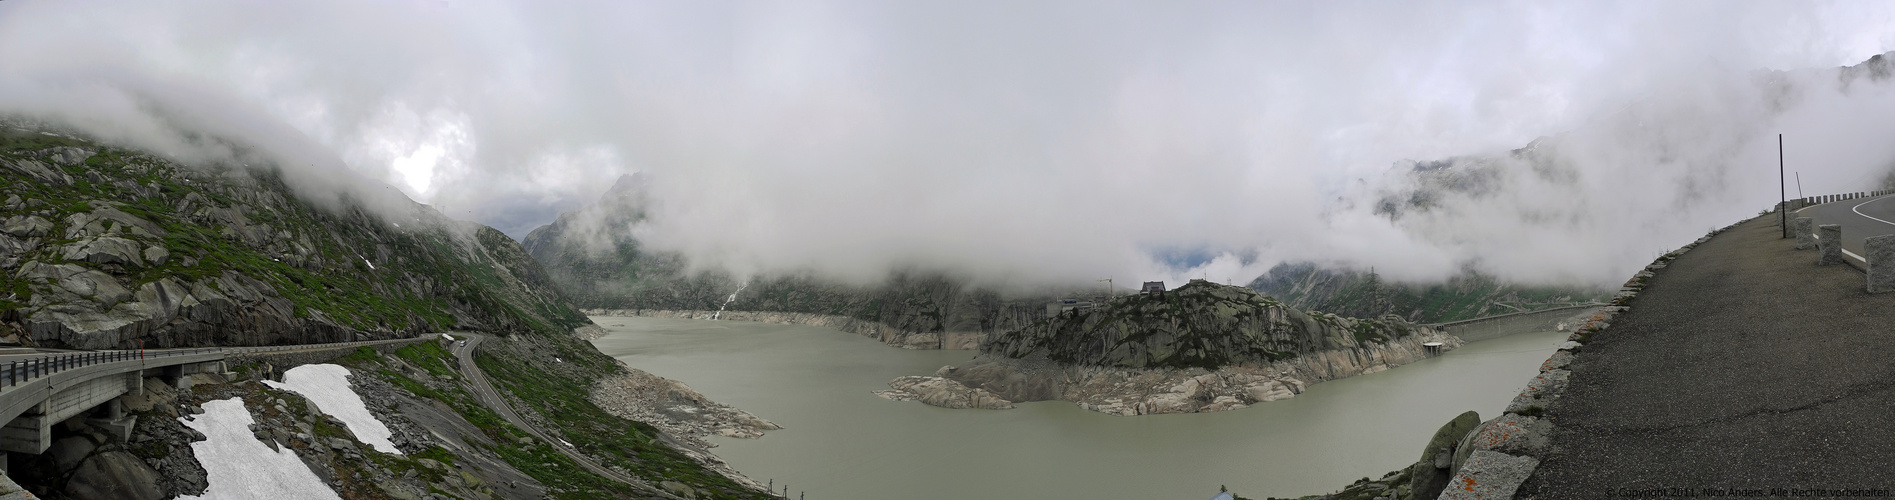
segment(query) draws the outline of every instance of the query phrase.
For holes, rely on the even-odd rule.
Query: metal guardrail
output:
[[[143,352],[135,351],[108,351],[53,355],[21,361],[8,362],[3,372],[0,372],[0,387],[12,387],[34,379],[71,369],[100,364],[163,357],[217,353],[221,352],[221,348],[208,348],[206,349],[172,350]]]
[[[425,336],[416,338],[319,344],[309,344],[282,346],[197,348],[183,349],[100,351],[65,354],[54,354],[26,360],[7,362],[0,370],[0,388],[13,387],[32,380],[75,368],[111,363],[171,357],[210,354],[242,354],[308,350],[319,350],[424,340],[430,337]]]

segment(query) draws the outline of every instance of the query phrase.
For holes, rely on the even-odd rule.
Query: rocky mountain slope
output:
[[[287,183],[282,172],[255,160],[257,166],[192,164],[58,134],[0,126],[0,313],[0,342],[59,348],[102,348],[293,344],[403,337],[429,332],[471,330],[495,335],[473,359],[515,411],[561,443],[534,442],[470,397],[450,355],[438,347],[402,352],[403,362],[342,361],[374,374],[395,396],[452,415],[488,446],[480,453],[531,477],[533,497],[577,498],[634,497],[650,493],[582,470],[551,447],[575,449],[603,465],[662,487],[674,497],[761,498],[764,493],[702,451],[679,445],[661,429],[610,412],[592,400],[595,383],[633,373],[573,333],[591,322],[566,302],[524,248],[492,228],[454,220],[404,198],[369,202],[348,195],[308,197]],[[255,402],[263,385],[219,386],[218,398],[236,395]],[[72,477],[62,468],[47,485],[67,484]],[[237,366],[232,370],[254,374],[270,368]],[[176,417],[159,412],[140,422]],[[363,451],[369,462],[388,459]],[[480,458],[458,453],[454,460]]]
[[[968,407],[1003,408],[1010,402],[1058,399],[1076,402],[1087,409],[1120,415],[1221,411],[1293,396],[1311,383],[1384,370],[1460,346],[1460,340],[1392,316],[1375,319],[1358,319],[1299,311],[1249,289],[1196,280],[1166,293],[1122,297],[1096,309],[1070,311],[991,338],[974,361],[965,367],[943,367],[932,380],[906,378],[880,394],[891,399],[962,402]]]
[[[1392,314],[1413,322],[1438,323],[1590,302],[1602,302],[1610,298],[1609,292],[1582,287],[1533,287],[1511,284],[1471,271],[1462,273],[1442,283],[1428,284],[1393,283],[1385,281],[1373,271],[1343,270],[1321,267],[1312,263],[1283,263],[1275,266],[1248,284],[1250,288],[1280,300],[1290,307],[1354,317],[1378,317]]]
[[[719,310],[806,314],[847,318],[862,322],[855,331],[895,345],[913,348],[974,348],[973,339],[1021,326],[1044,315],[1044,304],[1058,295],[1058,290],[1021,294],[1006,294],[971,286],[966,281],[946,274],[916,271],[897,273],[873,287],[842,284],[806,274],[779,274],[739,278],[717,270],[692,271],[684,255],[649,248],[634,237],[632,228],[646,217],[647,181],[637,175],[623,176],[597,203],[560,216],[555,222],[531,231],[522,243],[527,252],[547,269],[550,280],[577,305],[595,314],[631,315],[646,314],[687,317],[708,316]]]
[[[0,297],[0,335],[15,343],[62,348],[108,348],[309,343],[382,338],[458,328],[498,332],[565,332],[588,321],[562,301],[540,270],[519,246],[493,228],[447,219],[428,207],[412,203],[401,216],[376,215],[346,197],[338,207],[320,207],[298,199],[276,170],[225,165],[183,166],[159,157],[45,133],[6,128],[0,135],[0,185],[7,194],[0,208],[0,269],[7,273]]]

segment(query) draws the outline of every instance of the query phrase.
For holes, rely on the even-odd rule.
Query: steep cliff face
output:
[[[890,344],[913,348],[966,348],[948,345],[948,338],[974,337],[1014,329],[1043,316],[1044,304],[1056,295],[1053,291],[1015,296],[970,286],[966,281],[935,272],[898,272],[876,285],[848,285],[801,273],[761,275],[742,279],[714,270],[692,272],[684,255],[650,249],[633,237],[632,228],[645,219],[646,181],[635,175],[623,177],[595,204],[562,215],[554,223],[534,229],[524,240],[524,248],[547,269],[551,280],[580,307],[613,314],[642,314],[646,311],[686,312],[743,311],[841,316],[874,324],[861,329]]]
[[[0,340],[50,347],[99,348],[284,344],[369,339],[459,328],[498,332],[566,332],[588,320],[562,301],[538,266],[516,243],[492,228],[448,219],[430,208],[410,202],[402,215],[378,215],[345,198],[332,208],[303,201],[268,167],[184,165],[160,157],[46,133],[0,127],[0,184],[7,196],[0,206],[0,281]]]

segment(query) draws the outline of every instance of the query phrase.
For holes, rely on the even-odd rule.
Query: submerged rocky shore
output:
[[[661,377],[627,366],[625,374],[601,380],[595,383],[589,395],[593,402],[610,413],[625,418],[648,423],[660,429],[668,436],[698,450],[715,447],[702,439],[713,434],[736,438],[757,438],[763,435],[762,431],[781,429],[778,425],[737,408],[714,401],[681,382]]]
[[[893,390],[877,392],[886,399],[911,399],[946,407],[1009,408],[1018,401],[1068,400],[1092,411],[1125,416],[1149,414],[1224,411],[1295,396],[1314,383],[1384,370],[1430,357],[1462,345],[1461,339],[1394,317],[1359,319],[1301,312],[1248,289],[1197,280],[1170,292],[1121,298],[1099,309],[1067,312],[1000,336],[982,346],[982,355],[964,367],[947,366],[928,377],[904,377],[891,383]]]

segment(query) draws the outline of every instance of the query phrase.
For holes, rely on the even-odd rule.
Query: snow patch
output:
[[[207,472],[208,487],[202,496],[180,496],[179,499],[240,500],[266,498],[276,500],[320,499],[341,499],[338,495],[326,485],[287,446],[275,451],[255,438],[249,427],[254,421],[241,399],[233,398],[204,403],[204,414],[179,419],[185,426],[203,433],[208,439],[191,443],[194,453]]]
[[[272,388],[296,392],[314,403],[321,411],[342,421],[358,440],[383,453],[402,455],[389,438],[393,435],[385,424],[374,417],[366,408],[359,395],[352,390],[348,378],[350,374],[346,368],[332,364],[315,364],[295,367],[284,373],[284,382],[263,381]]]

